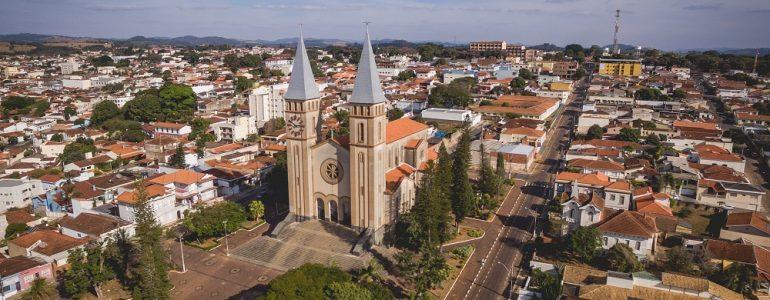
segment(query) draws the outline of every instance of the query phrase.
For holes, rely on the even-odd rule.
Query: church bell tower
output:
[[[299,221],[315,217],[316,211],[313,204],[312,156],[311,148],[317,141],[317,132],[318,114],[320,102],[320,94],[314,79],[312,71],[306,51],[302,33],[300,33],[288,88],[284,96],[285,102],[285,108],[287,147],[287,158],[289,197],[289,213]]]
[[[386,99],[381,87],[367,25],[365,38],[358,68],[353,92],[350,101],[351,108],[349,116],[350,136],[350,154],[351,222],[353,227],[360,230],[369,230],[375,241],[380,240],[382,235],[382,227],[384,223],[383,209],[385,185],[385,166],[386,126],[387,122],[385,105]]]

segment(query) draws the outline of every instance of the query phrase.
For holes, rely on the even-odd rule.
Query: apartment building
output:
[[[43,194],[42,183],[38,180],[5,179],[0,179],[0,213],[3,213],[12,208],[18,208],[27,206],[32,204],[32,197]]]
[[[476,42],[470,42],[469,47],[470,51],[479,51],[477,52],[486,51],[502,51],[506,50],[507,46],[506,41],[478,41]]]
[[[619,59],[600,59],[598,71],[600,75],[619,76],[636,77],[642,74],[642,67],[641,60]]]

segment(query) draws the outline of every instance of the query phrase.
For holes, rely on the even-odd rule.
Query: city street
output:
[[[509,298],[515,291],[510,290],[510,278],[516,278],[521,271],[522,247],[532,236],[538,211],[548,196],[548,189],[552,175],[558,169],[561,156],[559,144],[569,135],[570,129],[569,125],[579,110],[577,102],[571,100],[563,110],[557,112],[551,132],[547,133],[546,141],[541,149],[540,160],[534,167],[524,185],[520,187],[513,187],[504,200],[494,220],[485,226],[486,235],[476,243],[476,250],[446,299],[500,299]]]

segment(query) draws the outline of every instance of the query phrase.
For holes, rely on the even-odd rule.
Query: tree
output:
[[[190,140],[195,140],[199,134],[205,133],[209,131],[209,127],[211,123],[211,121],[206,119],[200,118],[194,118],[188,123],[191,127],[191,132],[188,136],[189,141]]]
[[[135,210],[135,238],[137,242],[138,261],[134,272],[135,283],[133,291],[133,298],[138,299],[170,299],[169,293],[171,286],[168,276],[168,257],[163,248],[161,239],[162,229],[160,225],[156,221],[153,210],[148,201],[148,197],[144,185],[144,181],[139,181],[135,192],[135,196],[137,203]]]
[[[48,282],[45,278],[37,278],[32,281],[26,292],[21,296],[21,300],[43,300],[54,299],[58,298],[57,292],[54,286]]]
[[[396,255],[396,268],[401,278],[404,278],[412,287],[417,296],[423,296],[428,290],[437,286],[449,276],[448,266],[445,259],[438,250],[438,248],[432,247],[425,247],[420,250],[419,258],[415,258],[415,256],[412,252],[406,251],[401,252]]]
[[[693,259],[692,255],[680,246],[676,246],[666,251],[666,256],[664,268],[668,271],[689,274],[691,271],[692,273],[693,265],[692,261]]]
[[[593,139],[601,139],[604,133],[603,129],[600,125],[596,124],[594,124],[588,129],[587,133],[586,138],[590,140]]]
[[[181,143],[179,143],[175,151],[175,154],[171,156],[170,160],[168,164],[173,167],[178,168],[186,168],[186,164],[185,155],[184,149]]]
[[[404,111],[398,108],[394,108],[390,110],[388,110],[387,114],[389,121],[391,121],[399,119],[403,117],[404,115]]]
[[[456,226],[468,215],[470,209],[473,205],[474,194],[468,176],[468,172],[470,161],[470,134],[466,129],[462,134],[454,153],[453,152],[452,172],[453,176],[452,181],[452,211],[454,215]]]
[[[249,203],[249,212],[254,221],[259,220],[264,216],[265,208],[264,204],[261,201],[257,200],[253,200],[253,201]]]
[[[585,77],[587,74],[586,70],[583,68],[581,67],[577,69],[573,77],[575,79],[579,79]]]
[[[492,168],[490,163],[489,156],[482,141],[480,148],[481,164],[480,168],[479,187],[482,193],[487,194],[491,196],[496,195],[500,192],[500,181],[495,172]]]
[[[519,93],[524,90],[527,84],[527,81],[521,77],[516,77],[511,81],[510,85],[512,90],[518,93]]]
[[[623,141],[634,142],[638,142],[641,134],[639,129],[624,127],[625,128],[621,128],[620,132],[617,136],[617,139]]]
[[[756,276],[756,270],[754,266],[748,265],[741,263],[732,263],[722,272],[718,273],[715,281],[724,286],[736,292],[744,294],[750,294],[755,286]]]
[[[533,270],[532,277],[532,285],[535,286],[534,290],[541,294],[542,299],[553,300],[560,299],[562,294],[562,270],[557,267],[555,276],[537,269]]]
[[[466,107],[471,103],[472,99],[470,93],[470,91],[457,84],[450,84],[446,85],[438,85],[431,90],[428,99],[430,105],[448,107]]]
[[[530,80],[534,78],[534,74],[529,70],[525,68],[523,68],[519,70],[518,77],[528,80]]]
[[[668,100],[668,96],[663,94],[662,93],[659,89],[655,88],[644,88],[637,90],[634,94],[634,98],[638,100]]]
[[[631,273],[639,271],[643,269],[642,265],[638,260],[632,249],[627,244],[617,243],[607,251],[606,258],[608,262],[609,268],[615,271],[627,273]]]
[[[654,134],[649,134],[645,139],[645,144],[656,146],[660,146],[661,141],[659,136]]]
[[[498,153],[496,157],[496,168],[495,168],[498,179],[501,180],[506,178],[506,175],[505,162],[503,154],[499,153]]]
[[[246,78],[247,77],[241,76],[237,76],[235,84],[235,88],[236,92],[242,92],[251,89],[254,85],[254,80]]]
[[[7,239],[18,236],[17,235],[17,234],[21,234],[25,232],[29,229],[29,226],[23,223],[12,223],[7,226],[7,227],[5,231],[5,239]]]
[[[233,202],[226,201],[210,206],[201,208],[196,212],[190,213],[183,221],[184,226],[191,231],[198,240],[224,235],[227,232],[234,232],[246,218],[245,212],[241,206]]]
[[[671,96],[674,99],[679,99],[679,100],[683,99],[687,97],[687,93],[682,89],[678,89],[674,90]]]
[[[416,77],[416,75],[414,71],[412,70],[406,70],[398,73],[398,75],[393,78],[399,81],[406,81],[412,78]]]
[[[95,105],[92,111],[91,119],[91,123],[97,126],[108,120],[120,115],[120,110],[114,102],[107,100],[99,102]]]
[[[353,282],[333,282],[327,286],[324,290],[326,297],[325,299],[352,300],[372,299],[371,292],[365,288]]]
[[[50,139],[50,141],[58,142],[62,142],[64,138],[62,134],[61,133],[57,133],[53,135],[52,135]]]
[[[61,283],[62,287],[61,289],[64,295],[68,297],[78,298],[88,292],[88,291],[91,286],[91,282],[88,265],[86,260],[87,258],[85,251],[80,248],[76,248],[69,251],[68,259],[67,260],[70,266],[64,273]]]
[[[265,299],[269,300],[290,299],[325,299],[327,287],[334,283],[352,282],[352,276],[336,267],[329,267],[318,264],[305,264],[297,268],[293,269],[277,277],[271,281],[267,288]]]
[[[585,263],[589,263],[595,257],[597,250],[601,245],[601,235],[598,229],[594,227],[579,227],[570,234],[570,243],[569,245],[572,252],[579,260]]]
[[[110,66],[114,65],[114,61],[111,57],[106,55],[101,55],[103,56],[96,57],[91,59],[90,61],[93,66],[97,67]]]

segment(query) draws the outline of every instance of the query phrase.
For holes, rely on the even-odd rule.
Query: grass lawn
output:
[[[726,221],[725,218],[724,213],[714,211],[713,209],[707,209],[702,206],[698,208],[691,204],[679,203],[672,207],[674,215],[687,222],[692,226],[692,233],[698,235],[705,235],[714,237],[719,235],[719,231]],[[691,212],[682,214],[682,210]]]
[[[258,220],[254,221],[250,220],[247,220],[240,224],[240,226],[244,229],[249,230],[251,230],[265,223],[265,221],[263,220]]]
[[[463,268],[467,263],[475,250],[475,248],[471,245],[467,245],[459,248],[465,247],[467,255],[459,255],[453,251],[449,251],[444,254],[445,258],[450,269],[448,278],[442,283],[440,287],[429,291],[429,293],[437,299],[443,299],[444,297],[449,291],[451,287],[460,274]]]
[[[196,240],[189,241],[185,241],[185,244],[189,246],[195,247],[201,249],[205,251],[208,251],[216,247],[221,244],[215,239],[217,238],[210,238],[200,241],[200,242]]]

